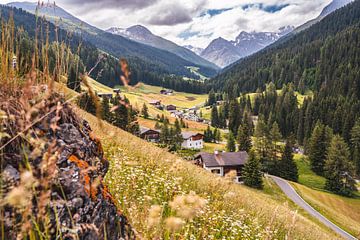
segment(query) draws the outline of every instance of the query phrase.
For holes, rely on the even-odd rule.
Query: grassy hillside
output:
[[[299,184],[293,183],[293,185],[299,194],[313,207],[339,226],[356,236],[360,237],[360,198],[359,193],[353,198],[344,197],[330,193],[324,190],[325,182],[325,178],[317,175],[311,170],[309,161],[306,157],[299,155],[295,155],[295,159],[299,170]]]
[[[280,201],[270,195],[235,184],[225,179],[217,177],[169,153],[135,137],[104,122],[100,123],[96,118],[78,109],[78,115],[89,121],[94,131],[100,138],[103,144],[105,152],[110,162],[110,169],[106,179],[111,191],[114,195],[121,210],[126,214],[140,236],[153,239],[157,237],[187,239],[191,238],[200,239],[228,238],[239,239],[282,239],[286,238],[309,239],[332,239],[336,238],[333,234],[306,218],[298,214],[286,203]],[[179,200],[179,195],[188,194],[193,191],[188,200],[207,201],[192,221],[186,219],[185,213],[181,219],[167,218],[177,214],[187,212],[191,215],[191,211],[185,202],[176,213],[169,206],[170,202]],[[165,229],[178,227],[182,225],[177,234],[171,233]],[[160,215],[160,218],[153,217]]]
[[[339,196],[331,193],[314,190],[308,187],[304,186],[300,184],[292,183],[298,193],[313,207],[325,216],[330,220],[355,236],[359,238],[360,236],[360,198],[348,198]]]

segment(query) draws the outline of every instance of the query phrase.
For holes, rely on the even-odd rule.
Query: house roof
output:
[[[184,140],[186,140],[194,136],[200,135],[204,135],[199,133],[185,132],[183,132],[181,133]]]
[[[236,166],[243,165],[247,162],[248,156],[247,152],[243,151],[241,152],[219,152],[218,154],[210,153],[202,153],[198,154],[195,158],[201,158],[203,162],[206,167],[215,167]]]
[[[140,126],[140,135],[141,135],[149,131],[152,131],[160,133],[160,131],[155,130],[148,128]]]

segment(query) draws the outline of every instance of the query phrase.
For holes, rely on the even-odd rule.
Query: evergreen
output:
[[[102,100],[102,108],[101,106],[102,119],[108,122],[111,122],[112,120],[112,113],[110,112],[110,108],[109,99],[105,97]]]
[[[351,131],[351,146],[352,156],[353,162],[356,168],[356,172],[359,177],[360,175],[360,119],[358,119],[355,124]]]
[[[281,159],[279,163],[278,170],[279,168],[279,176],[285,179],[296,182],[298,181],[298,169],[293,157],[292,146],[291,142],[288,140],[283,151]]]
[[[248,159],[242,171],[244,182],[245,185],[251,187],[259,189],[263,189],[263,184],[261,168],[259,160],[256,157],[254,152],[250,150]]]
[[[144,102],[141,112],[144,118],[147,119],[149,117],[148,108],[146,104]]]
[[[239,145],[239,151],[244,151],[249,152],[252,147],[252,141],[251,139],[250,130],[247,123],[246,125],[245,123],[239,127],[237,137],[237,141]]]
[[[211,126],[214,127],[218,127],[220,126],[219,122],[219,118],[218,109],[216,105],[214,105],[212,106],[211,117]]]
[[[327,156],[324,168],[326,172],[325,176],[326,178],[326,182],[325,187],[326,189],[335,193],[347,196],[351,196],[353,192],[357,189],[355,185],[354,174],[354,167],[350,159],[350,152],[345,140],[336,134],[332,139],[330,146],[328,150]]]
[[[310,139],[309,142],[307,151],[308,151],[310,163],[311,163],[311,167],[314,172],[320,175],[323,175],[324,171],[324,167],[327,153],[327,150],[330,144],[332,135],[331,130],[331,129],[319,122],[317,122]]]
[[[235,138],[232,132],[230,131],[228,135],[227,144],[226,148],[228,152],[235,152],[236,150],[236,145]]]

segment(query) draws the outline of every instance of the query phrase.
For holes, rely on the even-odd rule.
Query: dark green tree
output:
[[[149,117],[148,108],[146,104],[144,102],[141,112],[144,118],[147,119]]]
[[[310,139],[308,145],[308,152],[312,170],[316,173],[320,175],[324,175],[324,168],[327,152],[328,147],[329,147],[331,141],[332,135],[331,129],[328,127],[319,122],[317,122]]]
[[[326,189],[335,193],[347,196],[351,196],[353,192],[357,190],[355,185],[354,174],[354,167],[350,159],[350,152],[348,147],[345,141],[340,136],[336,135],[332,138],[330,146],[328,150],[327,156],[324,168],[326,172],[325,176],[326,178],[326,182],[325,187]]]
[[[356,172],[360,177],[360,119],[358,119],[355,124],[351,131],[351,140],[352,157],[354,164],[356,168]]]
[[[296,182],[298,181],[298,169],[293,157],[292,145],[290,141],[287,141],[284,150],[283,150],[281,159],[279,163],[278,170],[279,168],[279,176],[285,179]]]
[[[226,148],[228,152],[235,152],[236,150],[236,143],[235,138],[232,132],[230,131],[228,134],[227,144]]]
[[[252,147],[252,141],[249,128],[248,126],[249,125],[244,123],[239,127],[237,137],[237,141],[239,145],[239,151],[244,151],[249,152]]]
[[[263,189],[263,182],[262,177],[261,166],[259,161],[256,157],[255,152],[251,151],[250,150],[248,159],[242,171],[244,182],[245,185],[251,187],[259,189]]]
[[[219,118],[218,109],[216,105],[214,105],[212,106],[211,117],[211,126],[215,127],[219,127]]]

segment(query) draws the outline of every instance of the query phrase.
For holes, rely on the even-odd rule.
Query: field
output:
[[[265,192],[255,190],[233,183],[227,179],[216,177],[210,173],[183,160],[155,146],[97,119],[93,116],[80,110],[76,110],[79,116],[89,121],[94,131],[101,140],[107,157],[110,161],[110,167],[106,180],[112,193],[115,197],[120,210],[124,213],[141,238],[152,239],[158,238],[175,239],[233,239],[285,239],[336,239],[333,233],[299,213],[271,187]],[[178,200],[185,197],[202,202],[201,211],[190,219],[186,217],[193,211],[184,203],[177,212],[171,208],[174,199]],[[177,226],[177,233],[172,232],[168,229],[173,229]],[[157,214],[153,215],[156,209]],[[184,211],[188,213],[184,215]]]
[[[295,155],[295,159],[299,170],[299,184],[295,183],[292,183],[298,193],[313,207],[332,221],[354,235],[360,237],[360,198],[359,194],[354,198],[349,198],[336,195],[328,192],[324,190],[325,182],[325,178],[316,175],[310,168],[307,158],[299,155]]]

